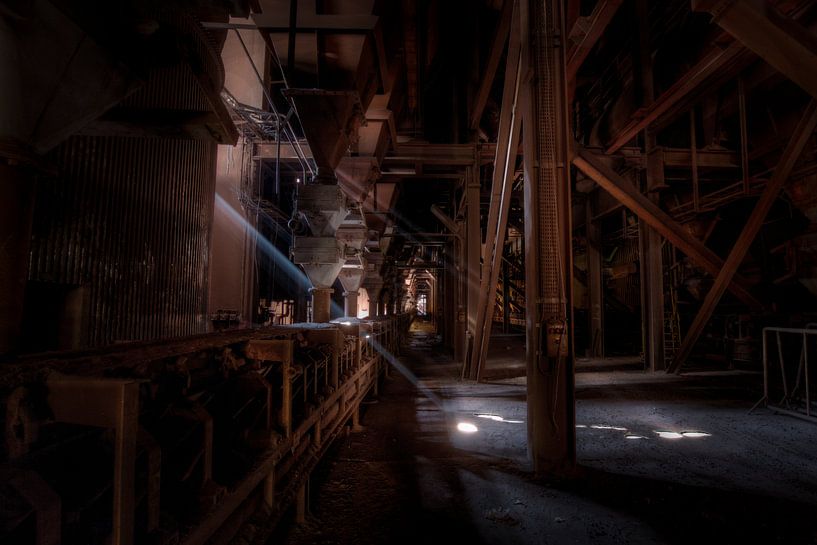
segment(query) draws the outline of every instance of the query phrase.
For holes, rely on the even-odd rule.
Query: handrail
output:
[[[817,323],[808,323],[805,328],[767,327],[762,329],[762,354],[764,385],[763,397],[752,407],[752,411],[762,404],[774,411],[806,419],[817,421],[817,417],[812,414],[809,378],[809,361],[808,340],[809,336],[817,337]],[[801,336],[801,351],[794,386],[790,389],[781,337],[781,333]],[[774,333],[777,346],[777,358],[780,368],[783,396],[777,404],[770,403],[769,368],[769,346],[768,333]],[[801,407],[797,405],[799,401],[797,395],[802,386],[804,393],[804,402]]]

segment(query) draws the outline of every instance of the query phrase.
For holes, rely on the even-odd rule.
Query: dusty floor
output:
[[[339,440],[334,452],[313,477],[311,513],[306,525],[285,527],[275,538],[292,544],[467,543],[722,543],[817,543],[817,425],[763,411],[747,414],[757,396],[758,377],[734,373],[677,377],[630,370],[632,362],[617,362],[616,371],[594,369],[577,373],[577,425],[579,468],[576,478],[559,482],[540,482],[531,477],[526,455],[524,378],[494,380],[486,385],[457,382],[458,369],[435,350],[432,336],[417,334],[401,360],[419,378],[418,386],[394,371],[379,400],[366,406],[363,432]],[[491,361],[492,368],[519,365],[519,342],[498,338]],[[671,439],[655,432],[705,432],[708,436]],[[479,430],[471,435],[456,431],[458,422],[474,423]],[[501,416],[503,420],[482,418],[478,414]]]

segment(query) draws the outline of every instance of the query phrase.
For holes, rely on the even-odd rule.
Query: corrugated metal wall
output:
[[[167,337],[204,332],[208,328],[207,308],[208,250],[213,210],[216,146],[211,141],[153,138],[74,136],[53,154],[60,172],[56,178],[45,181],[38,186],[29,278],[34,281],[54,283],[85,288],[83,345],[96,346],[118,341]]]

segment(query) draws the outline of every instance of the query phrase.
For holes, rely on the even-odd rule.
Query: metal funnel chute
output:
[[[310,233],[317,237],[334,237],[338,228],[344,221],[349,213],[346,198],[342,190],[337,185],[325,184],[308,184],[301,187],[298,194],[298,210]]]
[[[353,317],[357,317],[358,311],[358,303],[359,291],[366,275],[366,260],[358,255],[347,259],[339,273],[338,277],[344,289],[344,297],[345,305],[344,312],[345,316]]]
[[[306,138],[318,169],[318,175],[315,181],[319,183],[337,183],[334,172],[356,137],[358,128],[364,120],[362,107],[356,91],[339,91],[316,89],[290,89],[284,93],[293,99]]]

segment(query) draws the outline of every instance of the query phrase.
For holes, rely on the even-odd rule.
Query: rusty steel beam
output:
[[[608,167],[594,153],[579,147],[573,159],[573,164],[629,209],[692,259],[714,277],[720,272],[723,262],[715,253],[691,235],[656,204],[652,202],[631,184]],[[729,284],[729,289],[742,301],[753,309],[760,309],[764,306],[745,288],[742,281],[738,280]]]
[[[503,6],[486,63],[485,70],[480,82],[474,101],[473,110],[470,117],[470,128],[475,131],[478,127],[501,59],[511,26],[511,17],[516,0],[504,0]]]
[[[817,37],[807,29],[792,19],[783,15],[768,3],[742,0],[692,0],[692,10],[697,11],[705,11],[712,14],[714,22],[767,62],[802,88],[812,96],[817,98]]]
[[[738,59],[747,52],[739,42],[734,42],[724,49],[716,49],[707,55],[662,94],[648,107],[639,109],[633,114],[632,119],[612,140],[606,151],[610,155],[624,146],[639,133],[672,109],[696,90],[710,77],[719,73],[727,66]]]
[[[572,38],[575,32],[580,35],[568,52],[566,74],[568,82],[574,80],[579,69],[615,15],[624,0],[599,0],[590,15],[585,18],[579,17],[570,33]]]
[[[806,144],[811,137],[817,124],[817,101],[812,100],[806,108],[800,121],[793,132],[790,140],[782,155],[771,179],[764,190],[738,238],[723,265],[685,337],[681,347],[667,371],[676,373],[688,357],[714,310],[738,269],[761,227],[767,215],[789,177]]]
[[[695,149],[698,168],[727,169],[739,167],[738,155],[733,150],[719,150]],[[663,148],[655,148],[655,153],[659,155],[665,167],[670,168],[682,168],[686,169],[690,168],[692,157],[691,149]]]
[[[481,380],[486,362],[494,311],[496,303],[496,290],[506,238],[508,218],[515,171],[521,126],[521,116],[518,111],[519,90],[522,76],[519,10],[515,6],[507,57],[500,123],[493,169],[492,189],[485,243],[482,249],[482,267],[480,279],[480,296],[477,317],[475,342],[471,357],[470,369],[475,369],[477,381]]]

